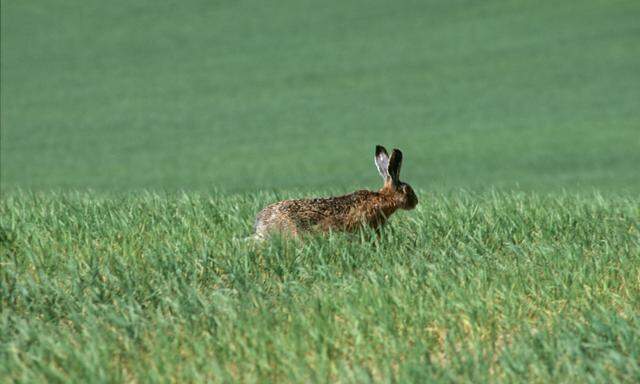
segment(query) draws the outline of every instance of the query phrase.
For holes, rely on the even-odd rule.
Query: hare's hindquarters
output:
[[[253,238],[259,240],[263,240],[271,233],[276,232],[287,233],[294,236],[297,235],[297,230],[295,225],[282,209],[283,202],[279,202],[268,206],[258,213],[254,225],[254,233]]]

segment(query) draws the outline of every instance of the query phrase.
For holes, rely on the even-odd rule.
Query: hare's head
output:
[[[403,209],[410,210],[414,208],[418,203],[417,197],[411,186],[406,183],[400,181],[399,176],[403,157],[401,151],[394,148],[390,157],[383,146],[377,145],[375,153],[375,163],[380,174],[385,182],[380,192],[390,196],[398,207]]]

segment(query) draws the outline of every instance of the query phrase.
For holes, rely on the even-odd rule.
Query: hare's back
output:
[[[269,232],[273,230],[295,232],[311,230],[316,227],[326,229],[331,227],[337,229],[348,225],[352,220],[353,212],[358,210],[374,193],[369,191],[363,190],[346,195],[334,197],[291,200],[286,200],[267,206],[257,215],[255,229],[257,234]]]

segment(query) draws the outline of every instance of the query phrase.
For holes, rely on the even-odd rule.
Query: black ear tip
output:
[[[387,153],[386,149],[382,146],[380,145],[376,145],[375,152],[376,156],[380,154],[380,153],[384,153],[387,154]]]
[[[394,148],[392,154],[393,155],[394,153],[397,157],[402,158],[402,151],[396,148]]]

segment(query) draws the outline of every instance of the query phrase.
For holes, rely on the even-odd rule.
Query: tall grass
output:
[[[416,211],[395,215],[379,243],[362,236],[307,237],[300,243],[275,238],[259,245],[242,240],[250,233],[253,215],[263,205],[277,198],[271,194],[224,195],[176,194],[101,195],[90,193],[37,193],[15,192],[0,199],[0,375],[2,381],[45,382],[144,382],[161,381],[324,382],[437,381],[632,382],[640,379],[640,204],[639,198],[508,193],[423,195]]]

